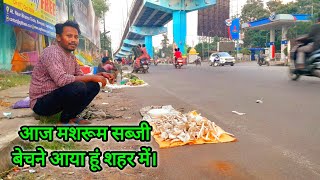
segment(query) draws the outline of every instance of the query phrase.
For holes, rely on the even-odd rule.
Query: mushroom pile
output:
[[[202,116],[195,111],[190,112],[186,114],[183,114],[177,111],[173,112],[175,113],[169,114],[165,114],[158,118],[152,118],[149,115],[148,118],[143,118],[146,120],[153,126],[153,132],[152,130],[153,135],[157,135],[161,137],[162,141],[169,141],[170,143],[183,141],[185,143],[190,142],[201,139],[205,141],[213,141],[215,140],[220,142],[221,135],[226,134],[233,136],[235,135],[226,132],[218,126],[213,122]]]

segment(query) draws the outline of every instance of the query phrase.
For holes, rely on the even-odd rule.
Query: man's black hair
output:
[[[145,47],[145,44],[143,44],[142,47]]]
[[[109,59],[108,57],[103,57],[102,59],[102,63],[106,63]]]
[[[80,27],[79,29],[79,25],[78,23],[74,21],[68,21],[70,20],[66,21],[65,23],[59,23],[55,25],[56,33],[57,34],[61,35],[63,32],[63,28],[66,27],[72,27],[76,29],[77,29],[79,35],[81,34]]]
[[[138,44],[139,47],[142,47],[141,44]]]

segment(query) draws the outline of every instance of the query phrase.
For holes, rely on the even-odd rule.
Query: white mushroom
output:
[[[168,139],[169,136],[168,133],[164,132],[161,133],[161,138],[164,140]]]
[[[178,137],[175,135],[170,133],[169,135],[169,139],[176,139]]]
[[[190,139],[190,135],[186,133],[181,133],[178,137],[180,140],[184,142],[188,142]]]

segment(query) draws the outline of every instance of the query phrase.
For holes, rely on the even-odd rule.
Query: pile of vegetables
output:
[[[146,83],[144,81],[140,79],[136,76],[132,74],[125,74],[127,75],[123,76],[129,80],[126,82],[126,85],[135,86],[142,85]]]

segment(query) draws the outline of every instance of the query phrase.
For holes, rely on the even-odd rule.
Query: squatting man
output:
[[[99,92],[100,88],[99,82],[104,87],[106,84],[106,77],[111,83],[115,79],[112,75],[105,72],[100,73],[96,75],[84,75],[80,69],[75,56],[72,52],[76,49],[79,43],[79,35],[81,34],[79,26],[75,21],[66,21],[64,24],[55,24],[56,32],[56,38],[57,44],[46,47],[41,55],[40,55],[38,64],[34,68],[29,92],[31,101],[30,106],[35,113],[41,116],[50,116],[61,112],[60,120],[62,124],[90,124],[90,121],[77,117],[90,103]]]

